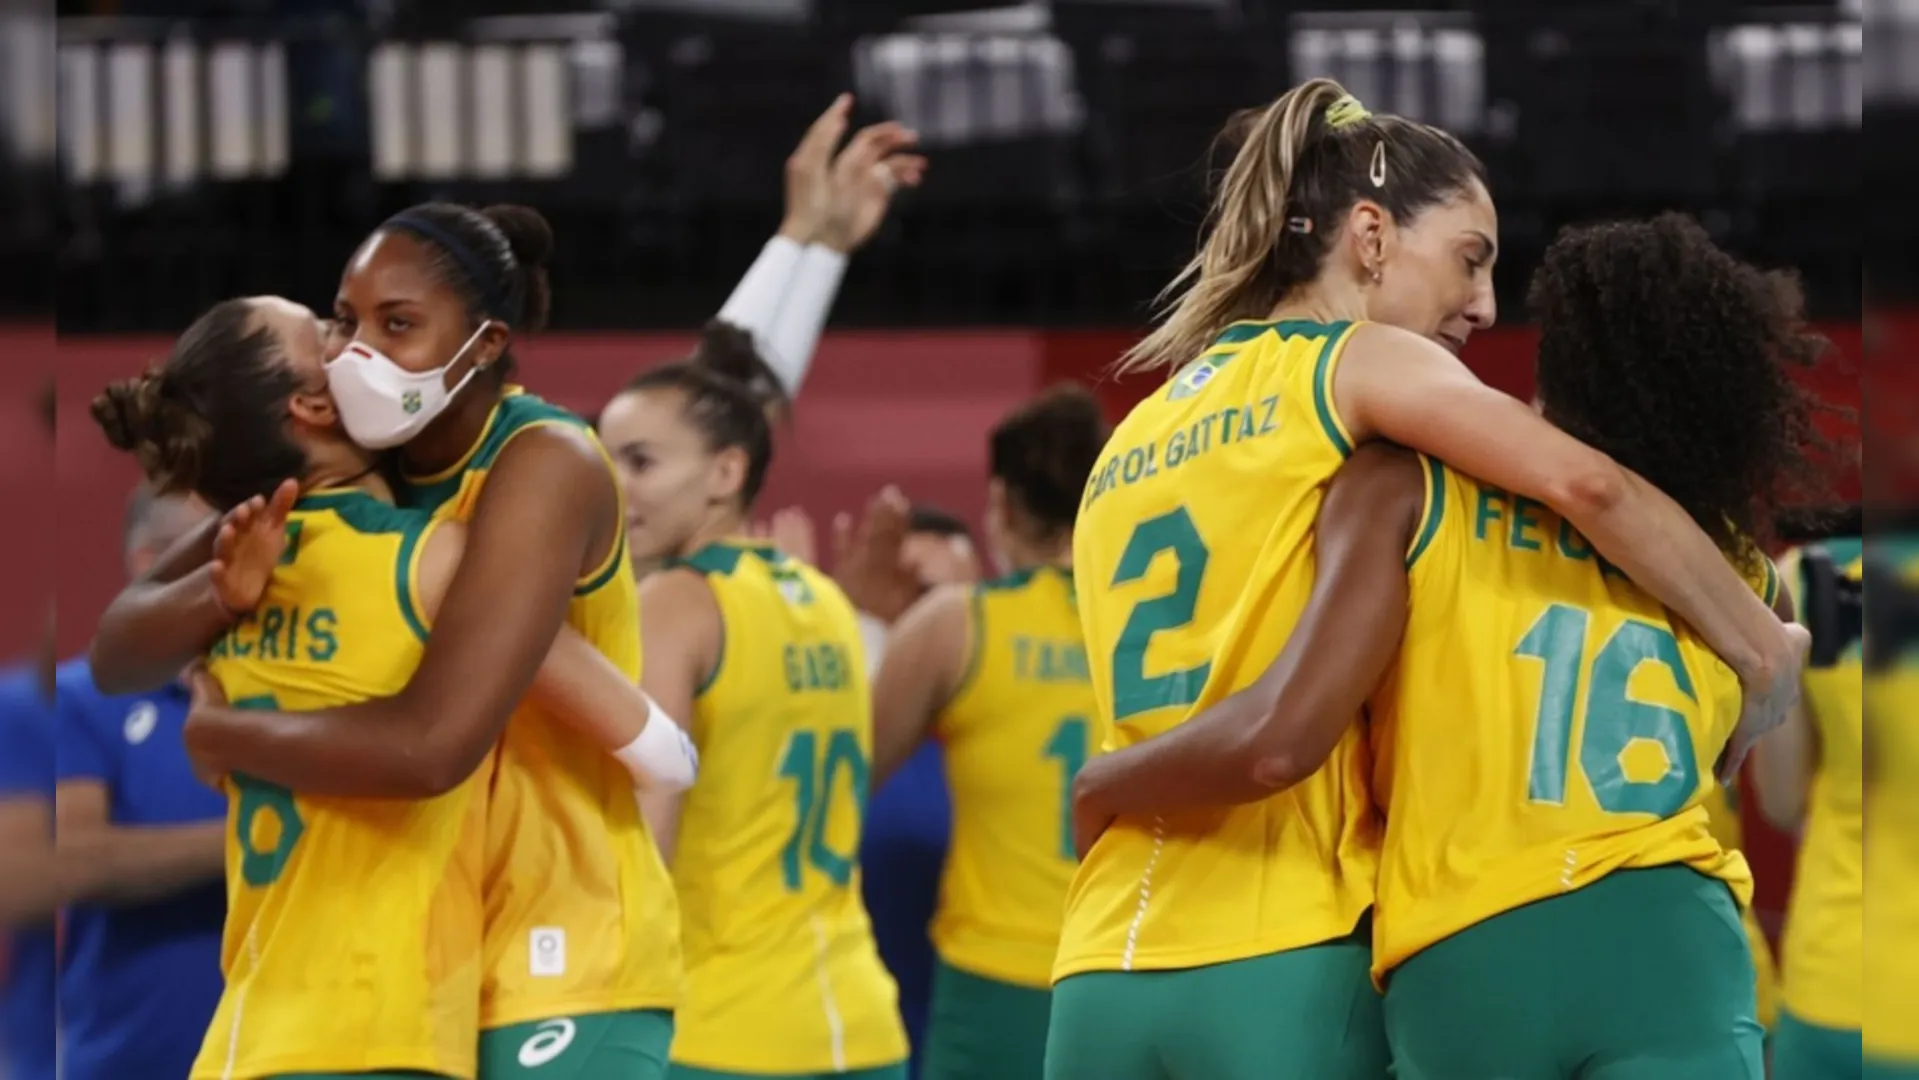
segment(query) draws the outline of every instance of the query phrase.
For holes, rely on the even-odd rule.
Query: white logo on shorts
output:
[[[529,1069],[542,1067],[558,1058],[570,1045],[576,1036],[576,1023],[571,1019],[562,1018],[541,1023],[530,1038],[521,1047],[518,1054],[518,1064]]]

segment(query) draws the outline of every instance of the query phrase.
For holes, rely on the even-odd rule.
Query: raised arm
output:
[[[967,588],[942,585],[908,608],[890,635],[872,687],[874,742],[871,789],[877,792],[932,731],[939,713],[958,691],[970,657],[970,606]]]
[[[1405,558],[1423,506],[1424,483],[1417,457],[1397,447],[1375,442],[1360,448],[1334,477],[1317,520],[1315,545],[1317,572],[1310,600],[1280,654],[1256,681],[1160,736],[1089,760],[1074,782],[1075,843],[1082,857],[1113,818],[1259,801],[1306,778],[1321,766],[1388,669],[1409,614]]]
[[[692,721],[697,695],[723,659],[725,629],[719,607],[710,587],[700,575],[688,569],[670,569],[649,577],[642,587],[641,628],[646,659],[642,679],[643,688],[669,715]],[[670,865],[676,849],[681,800],[679,791],[643,792],[641,806],[660,852]]]
[[[1718,548],[1675,501],[1605,455],[1553,426],[1522,402],[1485,385],[1455,357],[1429,340],[1393,327],[1369,323],[1355,330],[1333,375],[1334,424],[1343,423],[1353,443],[1381,437],[1423,451],[1499,487],[1544,502],[1573,524],[1607,559],[1692,625],[1740,676],[1747,696],[1742,728],[1756,733],[1777,725],[1797,698],[1802,635],[1791,633],[1745,583]]]
[[[102,616],[89,649],[89,661],[97,688],[108,694],[144,693],[173,681],[227,630],[238,613],[250,609],[259,596],[239,597],[216,586],[214,569],[216,538],[229,546],[279,542],[287,515],[298,495],[298,483],[288,480],[268,499],[256,498],[211,521],[174,544],[145,575],[124,587]]]
[[[216,708],[197,710],[187,727],[188,748],[206,769],[221,773],[238,771],[306,793],[346,797],[423,798],[447,792],[468,776],[494,744],[556,639],[578,576],[620,527],[616,496],[604,461],[586,437],[565,427],[540,427],[519,435],[499,455],[469,526],[465,549],[418,669],[399,695],[342,707],[294,713]]]

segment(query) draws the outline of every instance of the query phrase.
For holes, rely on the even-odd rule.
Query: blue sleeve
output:
[[[52,710],[35,680],[28,676],[6,680],[0,687],[0,797],[36,796],[51,801],[54,787],[54,759]]]
[[[56,682],[55,773],[57,781],[81,779],[99,780],[110,785],[117,779],[119,763],[112,751],[113,743],[104,736],[99,724],[103,700],[93,685],[90,672],[83,663],[62,667]]]

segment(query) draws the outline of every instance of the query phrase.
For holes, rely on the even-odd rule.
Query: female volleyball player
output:
[[[624,552],[620,499],[610,464],[584,421],[512,386],[512,336],[543,324],[549,299],[544,267],[553,236],[538,213],[518,206],[480,210],[430,203],[398,213],[368,238],[342,274],[335,324],[352,341],[325,365],[327,380],[347,433],[369,449],[398,448],[407,502],[468,523],[466,551],[415,675],[396,694],[348,706],[297,712],[222,710],[196,718],[193,748],[209,764],[313,795],[414,799],[441,794],[465,782],[501,739],[487,816],[487,894],[481,1006],[481,1076],[509,1078],[539,1067],[541,1076],[660,1075],[679,993],[678,917],[669,879],[639,815],[627,771],[595,743],[536,704],[519,705],[561,625],[571,625],[633,680],[639,673],[637,593]],[[138,640],[137,629],[169,609],[164,585],[124,591],[95,642],[149,657],[169,647]],[[197,582],[203,619],[226,622],[205,582]],[[198,627],[178,622],[154,635],[169,643]],[[197,574],[179,586],[191,603]]]
[[[743,535],[773,452],[765,399],[747,388],[773,385],[757,367],[718,371],[710,359],[671,364],[640,375],[602,412],[603,430],[622,450],[633,553],[668,567],[646,579],[642,616],[648,662],[642,685],[666,709],[688,718],[707,781],[649,808],[681,894],[689,991],[678,1015],[672,1058],[675,1079],[843,1076],[903,1080],[908,1049],[897,1009],[895,983],[880,962],[860,893],[858,855],[870,768],[873,722],[859,634],[852,606],[828,576]]]
[[[906,612],[893,632],[873,685],[875,722],[874,787],[882,786],[929,735],[942,742],[955,821],[931,932],[939,958],[921,1075],[929,1080],[1038,1080],[1042,1073],[1050,1002],[1050,972],[1059,937],[1060,912],[1075,863],[1070,826],[1070,784],[1100,736],[1074,598],[1071,534],[1079,497],[1106,435],[1099,404],[1084,390],[1060,387],[1024,405],[998,424],[989,438],[988,534],[1009,574],[988,584],[937,587]]]
[[[1796,678],[1797,644],[1680,507],[1638,476],[1479,381],[1454,355],[1473,329],[1491,323],[1496,220],[1477,160],[1451,136],[1405,119],[1372,116],[1330,80],[1314,80],[1289,92],[1251,120],[1223,181],[1204,246],[1179,280],[1190,283],[1164,323],[1125,359],[1129,370],[1182,366],[1119,426],[1082,499],[1073,555],[1089,664],[1111,748],[1155,736],[1257,678],[1291,634],[1312,584],[1311,532],[1325,485],[1358,443],[1381,437],[1416,446],[1563,513],[1609,558],[1686,618],[1746,677],[1752,732],[1773,723]],[[1318,773],[1276,800],[1166,815],[1121,815],[1089,851],[1070,889],[1056,976],[1047,1070],[1049,1078],[1207,1077],[1381,1077],[1387,1065],[1362,918],[1372,901],[1379,840],[1359,736],[1347,734]]]
[[[1784,939],[1784,1004],[1772,1039],[1773,1080],[1841,1080],[1858,1076],[1862,1048],[1864,941],[1863,799],[1864,673],[1857,642],[1835,664],[1806,670],[1804,704],[1785,725],[1754,749],[1752,777],[1761,812],[1776,826],[1793,834],[1803,828]],[[1863,548],[1861,537],[1831,539],[1817,546],[1828,568],[1858,581],[1863,574]],[[1796,595],[1803,597],[1804,552],[1794,552],[1780,567]]]
[[[425,511],[398,509],[374,455],[348,439],[326,384],[320,323],[306,308],[272,297],[219,304],[184,334],[169,359],[142,376],[111,385],[94,403],[94,415],[114,446],[135,453],[159,491],[194,491],[223,509],[265,490],[305,489],[269,545],[228,528],[213,575],[235,610],[247,612],[209,651],[211,675],[238,708],[322,709],[398,692],[412,673],[462,550],[459,525],[437,525]],[[399,1069],[452,1077],[473,1076],[478,1017],[487,773],[483,769],[439,797],[409,802],[315,798],[242,774],[230,780],[229,920],[223,957],[227,986],[193,1077],[397,1075]],[[534,687],[559,703],[597,713],[598,722],[618,731],[649,712],[638,689],[579,635],[562,631]]]
[[[1282,653],[1251,686],[1168,737],[1087,769],[1088,812],[1169,812],[1182,804],[1298,797],[1317,761],[1359,729],[1352,721],[1368,698],[1375,793],[1386,820],[1372,967],[1382,983],[1396,1075],[1421,1080],[1514,1076],[1600,1080],[1764,1076],[1752,963],[1738,915],[1751,883],[1744,859],[1713,840],[1703,807],[1742,705],[1738,680],[1691,629],[1601,557],[1569,522],[1533,501],[1427,458],[1382,446],[1364,448],[1335,476],[1318,519],[1316,584]],[[1796,290],[1725,255],[1687,218],[1569,232],[1550,249],[1532,289],[1542,322],[1537,384],[1544,416],[1670,492],[1783,619],[1791,609],[1759,545],[1778,502],[1821,485],[1803,452],[1817,440],[1807,399],[1787,370],[1814,360],[1824,343],[1803,329]]]

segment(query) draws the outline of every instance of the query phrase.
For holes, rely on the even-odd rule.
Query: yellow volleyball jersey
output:
[[[1045,566],[975,587],[971,609],[971,653],[961,686],[937,719],[935,733],[943,745],[952,806],[952,833],[930,936],[940,957],[955,968],[1011,984],[1039,988],[1050,985],[1066,894],[1076,865],[1071,824],[1071,783],[1101,736],[1078,617],[1071,570]]]
[[[1396,665],[1370,702],[1370,735],[1377,764],[1372,788],[1387,819],[1375,929],[1374,971],[1378,978],[1421,949],[1504,911],[1584,887],[1616,870],[1682,864],[1728,882],[1743,906],[1750,902],[1751,876],[1742,854],[1725,850],[1711,834],[1704,802],[1717,785],[1712,771],[1738,719],[1742,695],[1736,675],[1688,628],[1601,558],[1568,523],[1534,500],[1508,494],[1423,457],[1427,491],[1423,517],[1409,556],[1410,616]],[[1752,585],[1770,604],[1778,586],[1772,564],[1758,555]]]
[[[639,811],[630,774],[591,739],[530,703],[521,705],[509,723],[500,746],[487,829],[488,864],[482,1026],[488,1029],[560,1016],[676,1006],[682,990],[679,915],[669,875]],[[585,420],[513,387],[495,409],[481,438],[463,460],[440,475],[412,480],[414,500],[442,515],[465,521],[472,514],[492,464],[511,440],[529,429],[551,425],[570,426],[600,444]],[[641,670],[637,589],[623,534],[601,567],[579,579],[565,621],[636,682]]]
[[[1753,957],[1756,980],[1756,1017],[1761,1025],[1770,1030],[1774,1025],[1777,1015],[1779,996],[1778,974],[1771,947],[1754,907],[1748,904],[1742,910],[1742,922]],[[1709,832],[1725,851],[1744,853],[1743,828],[1736,793],[1730,787],[1716,786],[1704,803],[1707,811]]]
[[[240,775],[228,780],[227,915],[222,950],[225,989],[191,1074],[194,1080],[242,1080],[296,1073],[414,1070],[461,1078],[474,1076],[477,1037],[487,768],[448,793],[422,801],[315,798]],[[424,512],[394,508],[359,490],[307,494],[288,517],[288,547],[258,608],[228,631],[208,653],[208,667],[233,705],[300,711],[339,706],[396,693],[405,687],[422,655],[426,629],[416,591],[418,557],[432,523]]]
[[[854,610],[836,584],[819,572],[762,544],[720,542],[681,561],[704,576],[719,606],[724,636],[722,658],[697,695],[690,728],[701,755],[701,777],[683,799],[674,870],[684,916],[688,994],[675,1019],[673,1062],[726,1072],[811,1074],[879,1067],[904,1060],[909,1049],[898,1013],[896,984],[880,960],[862,898],[858,859],[868,787],[872,719],[864,656]]]
[[[1863,1043],[1868,1060],[1919,1064],[1919,1024],[1912,1023],[1912,1003],[1919,999],[1919,876],[1919,786],[1912,779],[1919,776],[1919,648],[1907,647],[1885,668],[1866,675],[1864,691],[1868,769],[1866,788],[1865,843],[1872,856],[1865,868],[1867,889],[1874,900],[1865,906],[1865,936],[1872,944],[1864,962]],[[1919,538],[1879,534],[1868,542],[1872,559],[1885,561],[1909,589],[1919,588]]]
[[[1818,759],[1808,800],[1784,939],[1785,1006],[1796,1018],[1822,1027],[1857,1030],[1862,1025],[1862,967],[1864,962],[1863,773],[1864,710],[1862,654],[1856,642],[1834,667],[1805,671],[1802,696],[1816,730]],[[1822,543],[1837,569],[1858,581],[1863,571],[1863,544],[1859,538],[1839,538]],[[1796,599],[1807,595],[1802,573],[1790,576]],[[1788,567],[1804,569],[1795,552]]]
[[[1123,420],[1103,452],[1083,496],[1073,543],[1081,625],[1106,748],[1122,748],[1163,732],[1254,681],[1275,659],[1304,608],[1314,577],[1312,530],[1328,481],[1350,453],[1351,439],[1333,407],[1331,387],[1352,324],[1238,323]],[[1115,821],[1081,864],[1070,887],[1054,979],[1085,971],[1182,968],[1252,957],[1331,940],[1350,933],[1373,898],[1379,829],[1370,801],[1364,740],[1352,730],[1310,779],[1273,798],[1253,804]]]

